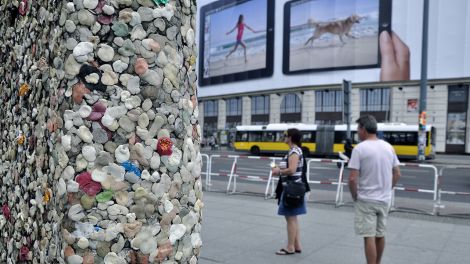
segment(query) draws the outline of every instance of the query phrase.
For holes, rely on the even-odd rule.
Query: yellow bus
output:
[[[281,141],[283,132],[290,128],[298,128],[302,133],[302,148],[306,156],[311,155],[329,157],[337,157],[338,152],[344,152],[344,143],[346,139],[346,125],[316,125],[296,123],[297,124],[275,124],[263,125],[237,126],[234,147],[236,151],[249,152],[253,155],[282,153],[286,153],[288,146]],[[418,152],[418,125],[409,125],[401,123],[378,123],[378,137],[390,143],[394,148],[399,158],[406,159],[416,159]],[[434,150],[435,140],[435,128],[430,125],[426,126],[427,142],[425,153],[427,159],[434,159],[435,154]],[[354,146],[359,140],[356,131],[358,125],[355,124],[351,126],[351,134]]]

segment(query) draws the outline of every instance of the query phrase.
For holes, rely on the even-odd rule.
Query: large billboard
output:
[[[200,10],[200,17],[204,18],[200,22],[200,46],[199,68],[200,76],[199,81],[200,85],[211,85],[271,76],[273,67],[273,47],[274,1],[264,0],[221,0],[205,6]]]
[[[344,78],[355,83],[376,83],[381,82],[419,80],[421,72],[421,55],[423,19],[423,0],[276,0],[274,9],[273,42],[266,41],[266,45],[274,47],[273,58],[273,74],[249,80],[230,79],[231,83],[221,81],[216,84],[200,83],[199,96],[204,97],[251,92],[270,91],[284,88],[340,84]],[[430,0],[428,52],[428,79],[470,78],[470,0]],[[199,0],[199,6],[206,6],[215,2],[210,0]],[[234,28],[233,22],[227,18],[227,28]],[[199,13],[199,22],[207,16],[203,13]],[[244,55],[240,49],[238,57]],[[199,72],[199,79],[204,76]]]
[[[391,32],[391,0],[296,0],[286,3],[284,10],[283,72],[287,74],[304,73],[316,71],[324,71],[352,69],[374,68],[379,67],[380,60],[379,45],[379,36],[382,31]]]

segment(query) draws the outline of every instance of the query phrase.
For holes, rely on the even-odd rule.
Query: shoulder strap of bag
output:
[[[303,183],[304,182],[306,188],[306,192],[310,192],[311,189],[308,183],[307,178],[307,163],[305,157],[302,152],[303,164],[301,178]]]

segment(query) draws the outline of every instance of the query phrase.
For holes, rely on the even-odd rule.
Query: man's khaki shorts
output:
[[[364,237],[384,237],[386,228],[386,222],[388,215],[389,209],[389,205],[385,203],[379,202],[370,202],[362,201],[358,200],[355,204],[355,231],[357,235]]]

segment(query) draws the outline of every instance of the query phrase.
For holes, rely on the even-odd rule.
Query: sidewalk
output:
[[[427,163],[439,165],[440,164],[446,164],[446,165],[450,164],[460,166],[458,165],[466,166],[470,166],[470,155],[461,155],[441,154],[437,154],[435,159],[427,161]]]
[[[203,225],[202,232],[203,246],[199,263],[203,264],[222,263],[283,263],[350,264],[365,263],[362,239],[355,236],[353,228],[353,212],[352,208],[343,207],[338,209],[328,206],[316,204],[308,204],[308,214],[300,217],[301,233],[301,240],[303,244],[303,253],[289,256],[278,256],[273,253],[286,244],[286,233],[285,220],[277,214],[276,200],[265,200],[259,197],[235,195],[229,196],[224,194],[205,192],[204,197]],[[467,263],[470,258],[470,223],[466,221],[438,218],[428,216],[400,215],[392,214],[389,219],[386,248],[384,254],[382,264],[396,264]]]

